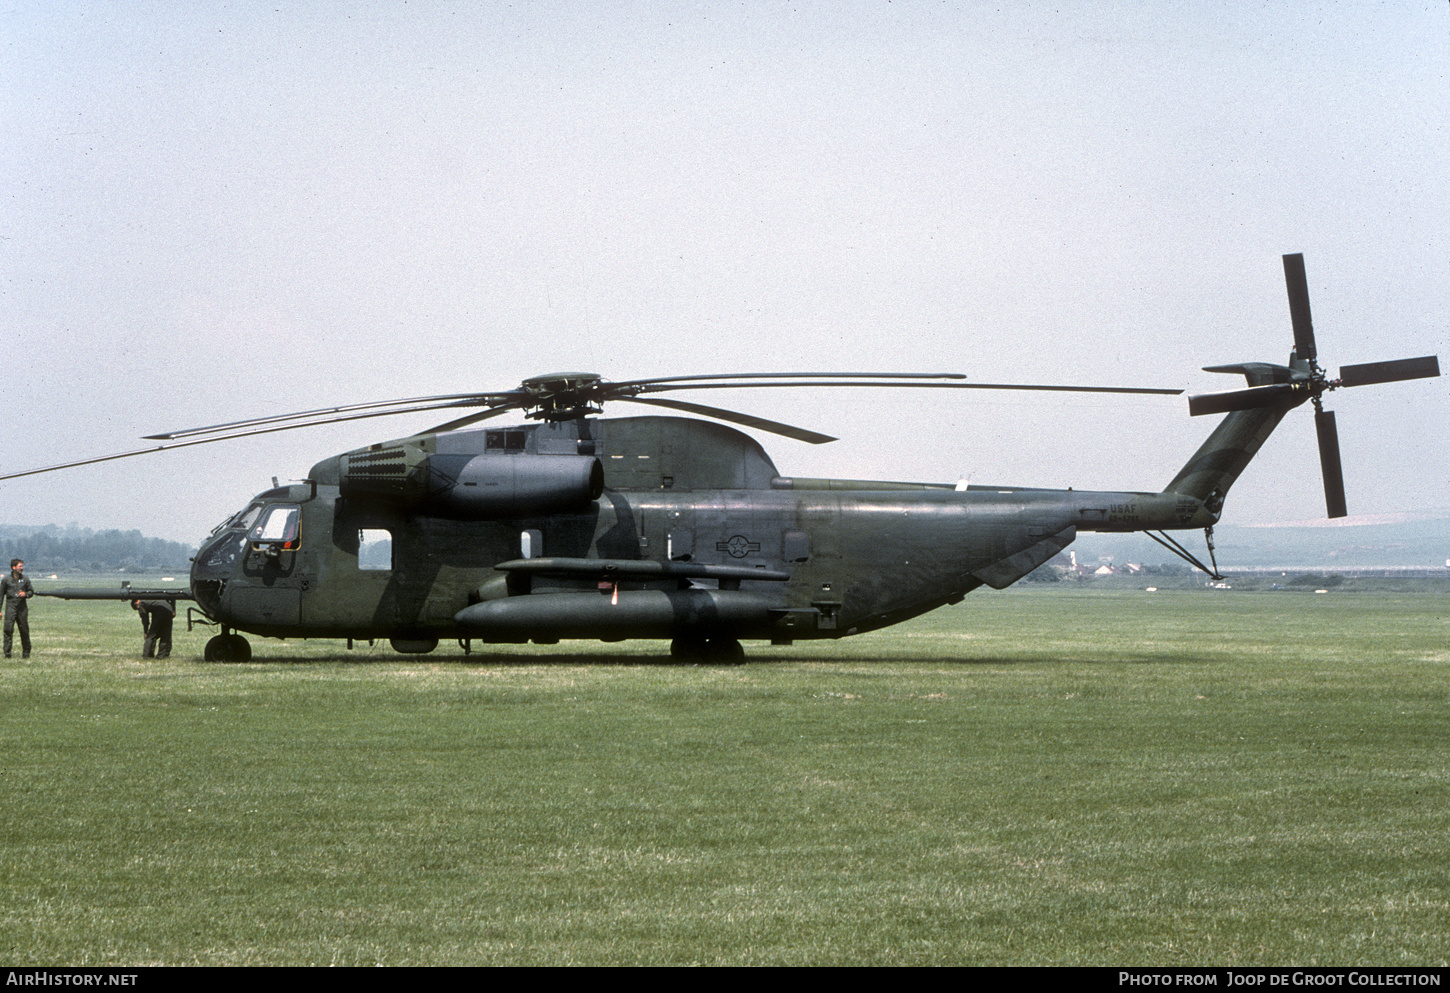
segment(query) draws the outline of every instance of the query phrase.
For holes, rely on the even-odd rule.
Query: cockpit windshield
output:
[[[249,529],[255,524],[256,520],[262,509],[262,504],[254,503],[225,520],[212,531],[213,535],[226,531],[241,529]]]

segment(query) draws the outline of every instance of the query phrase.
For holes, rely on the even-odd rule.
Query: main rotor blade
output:
[[[151,448],[91,458],[18,472],[0,475],[0,480],[12,479],[120,459],[149,454],[174,448],[187,447],[221,439],[204,439],[165,445],[159,445]]]
[[[1437,355],[1424,357],[1363,364],[1340,367],[1340,385],[1347,387],[1407,380],[1419,378],[1432,378],[1441,375]]]
[[[920,384],[920,386],[953,389],[1024,391],[1112,394],[1178,396],[1186,391],[1180,389],[1148,388],[1136,387],[1053,385],[1043,384],[959,383],[945,383],[941,384]]]
[[[834,437],[759,417],[714,407],[675,400],[656,398],[620,397],[619,399],[635,403],[644,404],[698,414],[762,430],[812,444],[821,444],[839,440]]]
[[[1190,416],[1197,416],[1269,407],[1298,392],[1293,384],[1284,383],[1252,387],[1247,389],[1189,396]]]
[[[1316,361],[1317,355],[1311,318],[1306,276],[1302,253],[1282,256],[1291,315],[1296,353],[1299,359],[1311,362]]]
[[[1328,518],[1340,518],[1347,516],[1347,510],[1340,452],[1334,413],[1320,409],[1316,411],[1315,420]]]
[[[713,374],[647,378],[609,382],[602,384],[607,388],[631,387],[673,383],[692,383],[731,380],[839,379],[923,380],[928,379],[964,380],[967,376],[957,373],[863,373],[841,372],[791,372],[787,373],[753,373]]]
[[[420,433],[431,434],[442,433],[459,429],[484,420],[515,410],[526,408],[530,404],[521,400],[503,404],[482,412],[468,415],[430,428]]]
[[[258,427],[213,434],[209,437],[194,438],[131,451],[89,458],[61,464],[0,475],[0,481],[110,461],[150,454],[157,452],[266,434],[356,420],[437,409],[452,409],[463,405],[457,401],[432,405],[422,405],[400,410],[373,411],[342,416],[328,417],[314,421]],[[484,416],[488,416],[522,404],[514,404],[501,408],[495,408]],[[179,432],[178,437],[196,432]]]
[[[857,387],[880,388],[953,389],[1008,391],[1037,391],[1105,394],[1180,395],[1185,391],[1177,389],[1104,386],[946,382],[910,382],[822,381],[800,380],[794,381],[744,383],[684,383],[680,385],[654,387],[650,384],[638,388],[639,393],[709,389],[742,389],[814,387],[845,388]],[[622,399],[630,398],[631,393],[618,397]]]
[[[166,433],[143,436],[148,440],[172,440],[200,435],[274,424],[295,420],[308,422],[297,426],[313,426],[332,422],[329,415],[339,415],[335,419],[339,421],[357,419],[356,411],[378,411],[364,416],[383,416],[450,407],[475,406],[485,405],[496,399],[501,402],[519,396],[518,390],[492,394],[459,394],[380,401],[268,416]]]

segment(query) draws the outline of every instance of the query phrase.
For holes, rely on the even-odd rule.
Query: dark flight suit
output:
[[[4,599],[3,644],[4,657],[11,658],[14,628],[19,627],[23,658],[29,658],[31,650],[31,642],[28,624],[28,599],[34,593],[29,579],[12,571],[9,575],[0,580],[0,594]]]
[[[141,616],[145,638],[142,657],[164,659],[169,657],[171,650],[173,621],[175,613],[175,604],[169,600],[146,600],[139,603],[138,610]]]

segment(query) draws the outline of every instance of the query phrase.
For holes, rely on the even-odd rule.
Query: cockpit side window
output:
[[[298,545],[298,523],[301,509],[295,505],[274,505],[266,509],[259,522],[252,527],[249,533],[249,541],[258,544],[267,544],[286,549],[295,549]]]

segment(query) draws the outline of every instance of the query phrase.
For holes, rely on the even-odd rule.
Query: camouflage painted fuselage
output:
[[[421,651],[447,638],[500,642],[711,636],[780,641],[841,636],[889,625],[958,600],[979,586],[1007,587],[1065,548],[1080,530],[1123,531],[1205,527],[1216,522],[1223,493],[1283,414],[1231,415],[1169,489],[1157,494],[783,478],[756,441],[731,427],[676,416],[574,421],[416,436],[347,453],[316,464],[306,481],[264,492],[202,545],[193,568],[192,589],[203,611],[227,627],[274,637],[388,638]],[[378,544],[382,560],[368,561],[366,543]]]

